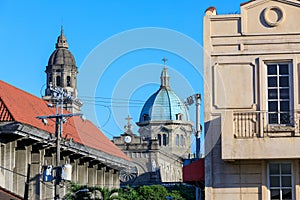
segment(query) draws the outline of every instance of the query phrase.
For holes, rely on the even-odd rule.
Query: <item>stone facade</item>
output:
[[[78,94],[77,87],[77,78],[78,70],[76,64],[75,59],[71,52],[69,51],[68,46],[67,40],[64,34],[63,28],[62,26],[61,33],[57,39],[56,48],[49,58],[48,63],[45,71],[47,76],[46,79],[46,86],[45,95],[43,99],[48,101],[53,104],[56,104],[57,102],[56,98],[53,96],[53,92],[50,90],[51,86],[56,87],[60,87],[70,94],[74,99],[73,101],[69,100],[65,100],[63,105],[65,109],[73,113],[78,113],[83,103],[77,98]]]
[[[300,161],[299,100],[299,91],[300,27],[297,21],[300,14],[300,2],[295,0],[256,0],[241,4],[241,14],[218,15],[214,7],[207,9],[204,19],[204,71],[205,89],[204,93],[205,113],[205,199],[238,199],[249,200],[258,199],[262,200],[269,199],[300,199],[299,165]]]
[[[158,127],[154,127],[153,135],[152,139],[141,136],[134,134],[131,130],[127,130],[119,137],[113,137],[113,143],[121,149],[127,156],[131,158],[136,169],[134,171],[130,170],[123,178],[121,173],[121,180],[125,186],[126,184],[137,185],[141,185],[156,184],[172,182],[182,182],[182,171],[183,159],[188,157],[190,152],[188,143],[181,147],[181,151],[177,150],[180,148],[175,145],[175,137],[170,134],[169,138],[168,138],[170,142],[168,144],[164,145],[159,142],[157,135],[163,133],[156,129]],[[190,135],[191,129],[187,132],[180,131],[172,129],[168,129],[170,132],[173,131],[174,135],[178,134],[182,134],[186,135],[185,138],[189,138],[188,135]],[[130,141],[131,142],[127,141],[128,136],[131,138]],[[167,127],[172,128],[171,125]],[[135,175],[128,175],[132,173]],[[191,126],[188,123],[187,126]],[[189,140],[186,142],[190,142]]]
[[[134,134],[131,129],[132,126],[129,120],[126,126],[126,131],[119,137],[114,137],[113,141],[126,155],[132,159],[136,167],[135,174],[130,181],[124,180],[124,184],[140,185],[147,184],[153,184],[171,182],[182,182],[182,175],[183,159],[187,159],[190,154],[190,139],[192,131],[192,123],[189,119],[189,116],[185,106],[175,93],[171,89],[169,85],[169,78],[166,66],[164,66],[161,75],[161,85],[158,91],[153,94],[145,103],[140,115],[139,123],[137,121],[139,135]],[[166,58],[162,60],[166,63]]]

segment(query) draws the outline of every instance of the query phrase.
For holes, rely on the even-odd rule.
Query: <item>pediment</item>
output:
[[[241,29],[242,33],[246,35],[257,34],[273,34],[296,33],[300,33],[300,26],[298,22],[300,18],[300,1],[296,0],[258,0],[245,3],[241,5]]]

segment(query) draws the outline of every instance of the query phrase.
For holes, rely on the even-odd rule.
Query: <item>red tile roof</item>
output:
[[[23,197],[20,196],[13,193],[9,191],[4,188],[0,187],[0,199],[3,200],[23,200]]]
[[[47,120],[49,124],[45,125],[40,120],[36,118],[37,116],[54,115],[55,113],[55,108],[49,108],[47,102],[35,96],[17,88],[7,83],[0,80],[0,121],[14,121],[26,124],[51,133],[54,134],[55,130],[55,121],[50,119]],[[63,126],[63,133],[62,137],[67,138],[73,138],[73,141],[104,152],[114,156],[128,160],[131,160],[126,155],[103,134],[93,123],[88,120],[83,121],[79,116],[68,118],[68,120]],[[64,113],[68,113],[68,112],[64,110]]]

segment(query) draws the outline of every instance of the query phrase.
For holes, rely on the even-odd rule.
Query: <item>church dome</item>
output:
[[[189,121],[189,115],[186,107],[180,99],[175,93],[174,91],[170,89],[169,82],[169,78],[166,66],[165,66],[161,74],[161,84],[160,89],[153,94],[146,102],[143,107],[140,116],[139,123],[142,123],[152,121],[161,121],[176,120]]]
[[[48,66],[55,65],[63,65],[76,66],[75,59],[71,52],[67,49],[65,48],[57,48],[51,55],[48,62]]]
[[[76,66],[75,58],[74,57],[70,51],[68,49],[68,45],[67,40],[63,32],[63,27],[61,30],[61,34],[58,36],[56,45],[56,49],[51,55],[48,62],[48,66],[55,65],[61,65]]]

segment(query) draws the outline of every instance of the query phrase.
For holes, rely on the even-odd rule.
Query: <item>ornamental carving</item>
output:
[[[266,24],[270,26],[271,27],[275,27],[279,25],[279,24],[283,22],[284,18],[284,13],[282,9],[280,7],[276,6],[271,6],[265,9],[263,14],[263,18]]]

